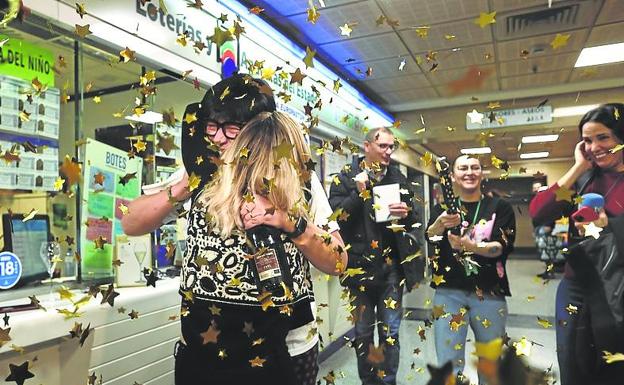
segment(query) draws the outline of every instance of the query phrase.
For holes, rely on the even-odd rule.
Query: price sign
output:
[[[8,289],[14,286],[18,282],[21,277],[22,273],[22,267],[20,259],[12,252],[2,252],[0,255],[0,289]]]

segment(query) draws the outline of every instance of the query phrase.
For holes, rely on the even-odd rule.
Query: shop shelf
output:
[[[15,162],[11,162],[9,166],[13,168],[16,168],[23,171],[34,171],[35,169],[36,160],[35,159],[31,157],[27,157],[22,154],[20,157],[20,159],[19,163]]]
[[[37,126],[37,123],[35,119],[31,119],[27,121],[21,121],[18,117],[17,122],[17,131],[22,132],[28,134],[34,134]]]
[[[0,111],[12,111],[17,112],[20,110],[19,105],[19,99],[16,97],[7,96],[0,94]]]
[[[34,110],[35,115],[38,117],[43,117],[55,120],[58,120],[60,116],[60,110],[59,106],[52,106],[42,103],[38,103],[36,108]]]
[[[43,102],[49,106],[58,106],[60,102],[60,91],[55,88],[51,88],[43,92],[38,96],[37,101],[39,102]]]
[[[13,189],[15,188],[16,184],[16,175],[15,171],[7,170],[0,170],[0,188]]]
[[[59,134],[59,125],[58,120],[47,119],[39,117],[36,124],[36,133],[39,135],[52,138],[58,138]]]
[[[17,188],[26,189],[31,189],[33,188],[35,179],[35,175],[32,173],[19,172],[17,175],[17,179],[16,184]]]
[[[18,130],[18,126],[19,120],[18,115],[11,114],[7,113],[0,113],[0,128],[6,129],[7,130],[16,131]]]
[[[40,189],[48,191],[55,191],[54,185],[58,175],[43,175],[42,178],[42,182],[40,186],[36,186],[38,181],[36,178],[35,183],[35,187],[36,189]]]

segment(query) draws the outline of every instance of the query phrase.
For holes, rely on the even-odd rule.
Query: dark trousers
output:
[[[557,353],[561,381],[561,385],[583,385],[582,376],[577,367],[573,341],[574,331],[576,324],[576,318],[578,313],[581,309],[583,299],[581,286],[575,280],[564,277],[559,284],[556,295],[556,331]],[[570,313],[567,309],[569,305],[576,306],[578,309],[577,313]]]
[[[396,384],[396,379],[399,363],[399,329],[402,316],[402,297],[403,291],[399,284],[398,273],[390,273],[383,281],[367,285],[365,291],[361,291],[357,288],[351,288],[351,294],[355,296],[355,347],[357,358],[359,376],[363,385],[387,384],[392,385]],[[377,326],[380,347],[383,347],[383,361],[370,363],[369,358],[370,348],[374,348],[374,334],[375,326]]]
[[[319,347],[318,349],[318,342],[313,348],[299,355],[291,357],[295,379],[298,385],[316,385],[316,378],[319,370],[318,361]]]
[[[199,352],[194,351],[180,341],[175,344],[174,352],[175,362],[175,385],[273,385],[279,382],[280,384],[299,385],[292,377],[290,373],[293,367],[280,367],[275,365],[262,367],[251,370],[247,368],[240,370],[222,370],[215,368],[206,367],[206,361]]]

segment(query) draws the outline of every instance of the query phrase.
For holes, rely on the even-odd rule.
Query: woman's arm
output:
[[[176,202],[184,201],[190,197],[190,193],[188,190],[188,177],[186,173],[182,180],[171,187],[171,200],[169,197],[169,193],[166,189],[155,194],[149,195],[144,195],[134,200],[128,204],[128,212],[122,216],[121,222],[124,233],[131,236],[137,236],[146,234],[158,228],[162,225],[164,219],[174,210]]]

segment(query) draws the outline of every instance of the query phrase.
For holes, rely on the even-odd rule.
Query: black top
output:
[[[273,371],[279,371],[283,377],[281,383],[290,384],[291,367],[285,340],[288,331],[309,323],[314,319],[310,309],[312,286],[308,261],[289,238],[282,238],[293,280],[290,290],[281,296],[273,296],[261,301],[248,256],[252,253],[247,244],[245,233],[236,230],[230,237],[222,237],[212,229],[206,219],[203,205],[198,197],[190,211],[187,244],[182,270],[180,293],[183,297],[182,306],[185,310],[181,319],[182,334],[191,354],[200,360],[205,368],[210,371],[217,384],[223,377],[233,381],[262,376]]]
[[[481,256],[474,254],[468,256],[479,265],[476,274],[467,275],[466,270],[460,261],[455,257],[445,232],[439,242],[432,242],[435,251],[433,267],[433,274],[443,277],[443,281],[437,278],[430,284],[433,288],[442,287],[472,291],[479,289],[486,293],[502,296],[511,296],[506,269],[506,262],[508,255],[512,252],[515,238],[515,216],[512,206],[502,199],[483,196],[476,220],[477,227],[472,224],[479,202],[461,202],[462,211],[466,210],[462,218],[474,229],[470,238],[485,242],[497,241],[503,245],[503,252],[499,257],[493,258]],[[429,225],[430,227],[440,214],[444,211],[440,205],[436,205],[432,211]]]

